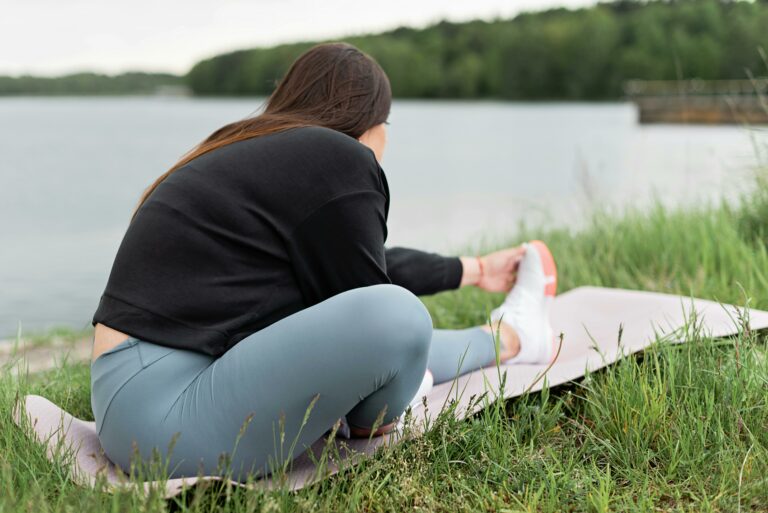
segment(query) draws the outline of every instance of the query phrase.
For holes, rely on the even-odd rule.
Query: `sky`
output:
[[[442,20],[461,21],[476,19],[509,18],[522,11],[538,10],[558,6],[576,7],[591,4],[594,0],[215,0],[0,0],[0,75],[30,74],[52,76],[81,71],[92,71],[111,74],[134,70],[161,71],[183,74],[197,61],[221,53],[244,48],[265,47],[290,42],[311,41],[384,31],[400,26],[423,27]]]

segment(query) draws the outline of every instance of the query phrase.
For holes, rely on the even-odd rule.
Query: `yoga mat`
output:
[[[556,334],[563,333],[563,345],[558,359],[546,373],[546,385],[551,387],[571,381],[615,362],[625,356],[642,350],[658,339],[680,342],[685,338],[681,330],[688,320],[696,319],[705,335],[719,338],[739,332],[739,315],[744,309],[711,301],[657,293],[592,287],[579,287],[556,297],[553,304],[552,323]],[[103,474],[113,488],[138,486],[146,491],[157,486],[166,497],[172,497],[201,481],[219,480],[215,477],[169,479],[163,482],[131,483],[122,472],[103,455],[93,423],[75,418],[43,397],[29,395],[14,409],[15,422],[30,430],[29,434],[46,446],[49,459],[54,462],[57,448],[69,451],[73,478],[83,485],[94,485],[97,474]],[[501,388],[499,376],[507,371],[502,397],[511,398],[523,394],[526,390],[539,391],[544,385],[543,375],[547,365],[518,364],[487,367],[434,386],[426,397],[427,407],[417,400],[413,409],[413,430],[409,436],[418,436],[446,405],[455,399],[454,415],[461,420],[483,408],[485,401],[477,400],[485,393],[489,404],[496,399]],[[253,486],[265,488],[286,484],[290,489],[299,489],[375,453],[379,448],[395,444],[404,438],[395,432],[369,440],[321,437],[310,448],[313,458],[306,449],[292,462],[281,483],[278,478],[270,476],[255,482]],[[768,312],[748,309],[750,330],[768,328]],[[326,442],[334,446],[341,458],[332,458],[318,468],[312,460],[318,461]]]

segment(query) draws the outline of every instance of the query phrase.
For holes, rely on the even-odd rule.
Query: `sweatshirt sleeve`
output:
[[[441,255],[414,249],[399,247],[385,248],[386,268],[392,283],[402,286],[417,295],[428,295],[447,290],[459,288],[463,272],[463,266],[459,257]]]
[[[288,250],[298,284],[306,303],[310,306],[346,290],[376,284],[391,283],[386,271],[386,261],[384,251],[384,242],[386,238],[385,197],[377,191],[363,190],[344,194],[327,202],[315,210],[293,230],[287,241]]]

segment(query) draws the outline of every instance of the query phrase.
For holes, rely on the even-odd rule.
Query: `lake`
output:
[[[391,193],[388,246],[402,245],[451,254],[476,247],[480,240],[511,240],[518,224],[579,227],[595,206],[646,206],[653,196],[668,205],[682,205],[725,197],[734,198],[748,186],[756,161],[753,132],[736,126],[639,126],[634,106],[627,103],[595,104],[532,104],[480,101],[442,101],[398,100],[392,104],[387,147],[381,164],[387,175]],[[24,332],[40,331],[53,326],[87,327],[106,283],[111,264],[140,193],[183,154],[219,126],[257,112],[265,98],[207,99],[161,97],[47,98],[0,98],[0,339],[14,336],[20,321]]]

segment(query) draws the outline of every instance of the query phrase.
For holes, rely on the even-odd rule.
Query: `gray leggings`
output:
[[[135,449],[146,462],[156,448],[163,456],[170,477],[221,474],[221,454],[229,454],[229,469],[235,479],[268,474],[275,464],[297,457],[344,415],[351,426],[370,427],[384,408],[383,425],[392,422],[405,410],[422,382],[426,367],[430,369],[437,383],[493,363],[495,355],[492,335],[478,327],[457,330],[433,329],[431,316],[419,297],[395,284],[380,284],[348,290],[280,320],[246,338],[218,358],[191,351],[176,349],[130,338],[99,356],[91,365],[92,407],[100,440],[108,457],[128,472]],[[314,395],[320,393],[304,427],[299,429]],[[284,442],[280,444],[280,417],[284,415]],[[287,454],[295,442],[293,453]]]

